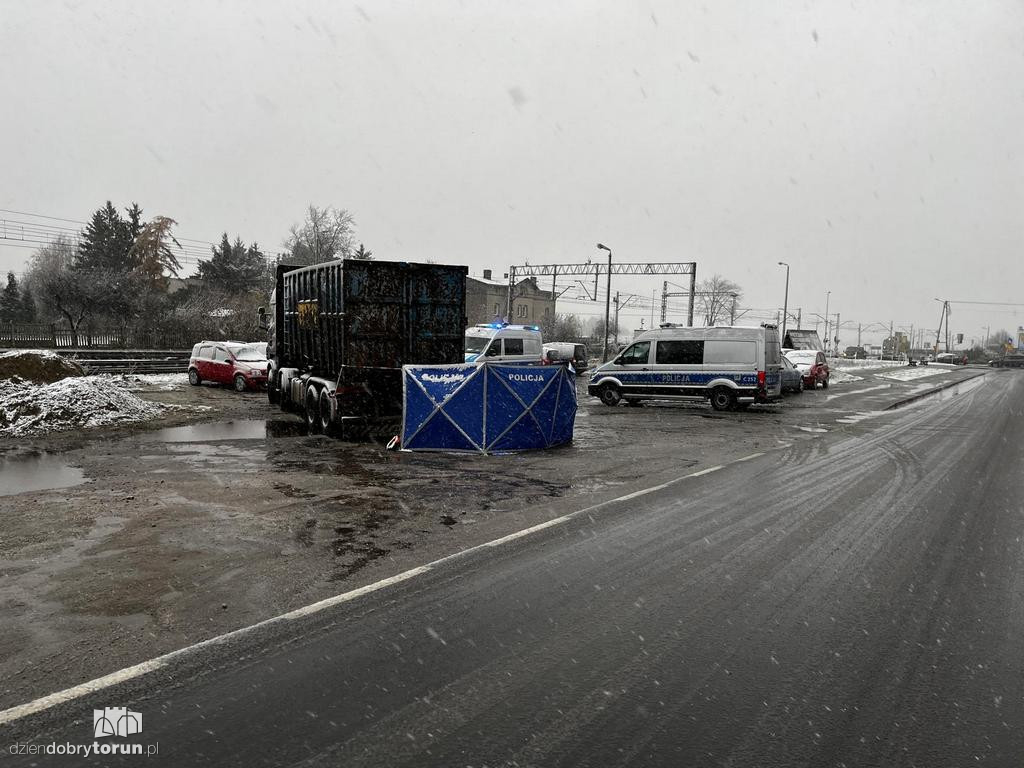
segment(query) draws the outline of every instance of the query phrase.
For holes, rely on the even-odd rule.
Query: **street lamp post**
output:
[[[597,248],[608,252],[608,269],[606,287],[606,306],[603,347],[602,354],[602,362],[608,361],[608,344],[610,309],[610,300],[611,298],[610,287],[612,260],[612,250],[608,247],[601,243],[597,243]]]
[[[829,345],[829,311],[828,313],[830,295],[831,291],[827,291],[826,298],[825,327],[825,352],[828,353]]]
[[[784,305],[782,323],[782,339],[783,345],[786,336],[786,332],[788,315],[788,292],[790,269],[789,263],[779,261],[778,264],[786,267],[786,279],[785,286]]]

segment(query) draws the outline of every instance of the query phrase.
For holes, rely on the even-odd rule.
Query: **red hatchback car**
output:
[[[265,387],[267,383],[267,360],[262,345],[228,342],[203,341],[193,347],[189,363],[188,372],[190,385],[198,386],[204,381],[233,386],[236,391]]]
[[[830,370],[823,352],[812,350],[787,350],[784,354],[800,371],[803,377],[805,388],[814,389],[820,383],[823,389],[829,387]]]

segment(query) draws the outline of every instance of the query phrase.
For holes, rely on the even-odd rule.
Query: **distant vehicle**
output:
[[[867,359],[867,352],[863,347],[857,346],[848,346],[845,350],[843,356],[847,359]]]
[[[813,389],[820,383],[823,388],[829,388],[830,372],[824,353],[819,351],[807,350],[790,350],[784,354],[800,371],[803,376],[805,388]]]
[[[993,367],[1024,368],[1024,354],[1014,353],[1009,353],[990,361],[989,365]]]
[[[466,329],[465,336],[464,362],[499,362],[507,364],[539,365],[542,361],[542,336],[538,326],[501,323],[490,323],[472,326]]]
[[[194,345],[190,358],[188,370],[189,382],[194,386],[198,386],[204,381],[233,386],[237,392],[266,386],[268,361],[264,350],[256,343],[204,341]]]
[[[804,389],[804,383],[803,374],[789,358],[783,355],[781,359],[783,368],[781,372],[782,378],[782,392],[785,393],[789,392],[802,393]]]
[[[270,402],[303,414],[310,431],[364,434],[394,429],[400,421],[403,398],[403,364],[450,364],[463,362],[463,334],[465,327],[465,266],[370,260],[339,260],[308,266],[278,265],[269,313],[260,311],[260,325],[268,330],[269,375],[268,396]]]
[[[583,344],[564,342],[543,343],[543,364],[558,364],[571,365],[577,374],[583,374],[588,368],[588,354],[587,347]]]
[[[823,351],[823,346],[816,330],[796,329],[789,329],[782,341],[782,347],[785,349],[801,349],[808,350]]]
[[[745,407],[754,402],[763,403],[777,400],[781,395],[781,355],[778,332],[775,326],[694,328],[665,324],[661,328],[645,332],[612,360],[596,368],[588,384],[588,393],[611,407],[624,400],[630,405],[653,399],[708,399],[715,410],[722,411]]]

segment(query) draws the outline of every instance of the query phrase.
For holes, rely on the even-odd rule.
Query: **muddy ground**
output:
[[[0,442],[0,709],[370,582],[537,522],[705,467],[816,437],[827,431],[884,423],[884,417],[861,423],[858,414],[876,414],[890,402],[967,372],[946,372],[905,384],[859,372],[860,380],[739,413],[715,413],[702,403],[609,408],[586,396],[583,381],[573,445],[549,451],[498,457],[390,452],[378,443],[356,444],[306,434],[298,418],[272,410],[260,393],[242,394],[210,386],[141,392],[147,399],[181,406],[157,422]],[[67,484],[65,488],[38,489],[46,484]]]

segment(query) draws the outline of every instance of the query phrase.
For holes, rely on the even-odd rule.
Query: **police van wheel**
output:
[[[717,411],[726,411],[735,408],[735,396],[731,390],[725,387],[716,387],[711,393],[709,398],[712,408]]]
[[[601,389],[600,396],[601,401],[608,406],[614,406],[618,405],[622,398],[621,393],[615,385],[608,384]]]

